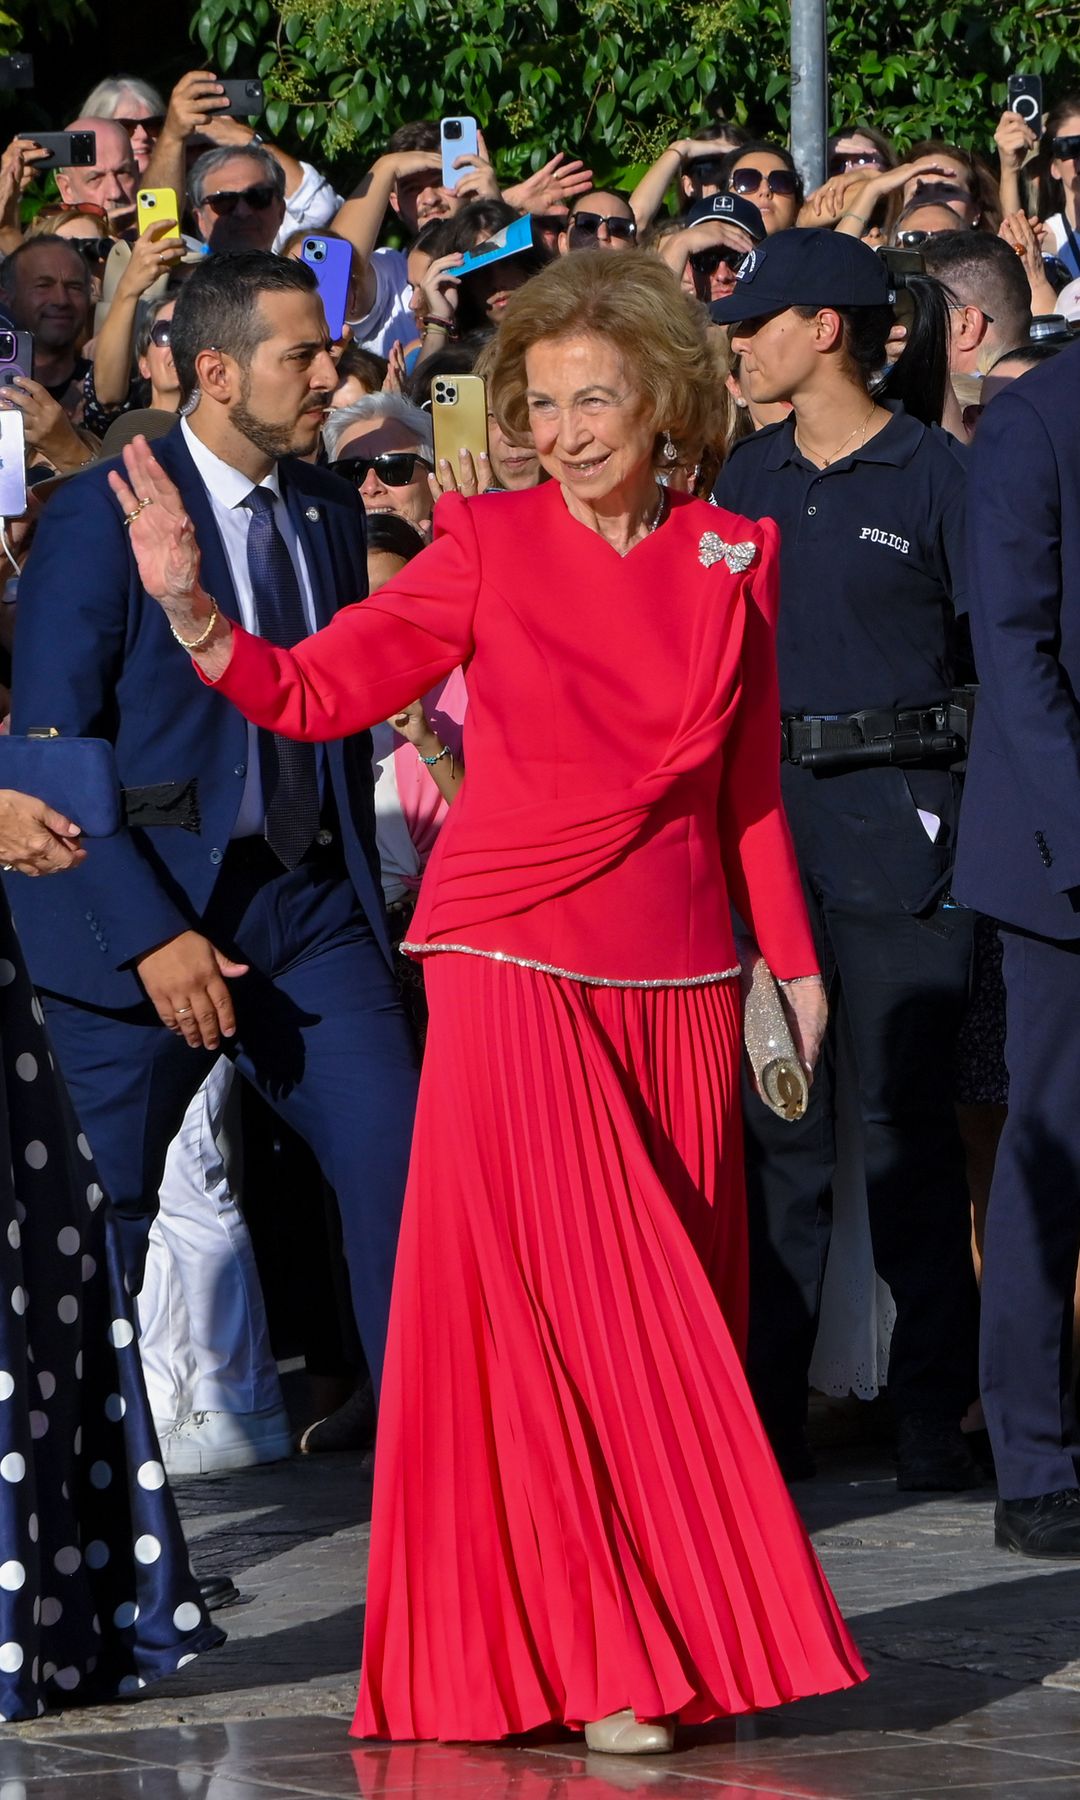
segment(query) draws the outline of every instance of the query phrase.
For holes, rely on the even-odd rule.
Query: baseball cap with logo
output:
[[[827,229],[793,229],[776,233],[747,254],[737,276],[733,294],[713,302],[709,310],[714,324],[728,324],[766,317],[794,306],[849,308],[894,305],[895,297],[890,273],[883,259],[858,239]]]
[[[687,228],[708,220],[721,220],[740,227],[757,243],[762,242],[766,234],[760,211],[753,203],[742,196],[730,193],[721,193],[695,201],[687,211],[684,222]]]

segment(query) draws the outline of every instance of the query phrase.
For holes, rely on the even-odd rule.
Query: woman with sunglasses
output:
[[[1080,91],[1065,96],[1049,113],[1038,157],[1039,218],[1045,222],[1045,236],[1041,246],[1045,255],[1056,255],[1074,279],[1080,277]]]
[[[399,396],[387,393],[368,394],[350,405],[330,411],[323,427],[323,440],[329,468],[355,486],[367,514],[392,513],[402,517],[426,538],[430,538],[433,501],[428,480],[433,464],[431,416]]]
[[[761,215],[766,234],[770,235],[793,226],[804,199],[803,184],[791,154],[780,145],[761,140],[749,143],[727,154],[721,165],[719,183],[721,192],[730,192],[752,202]]]
[[[166,104],[159,92],[143,80],[132,76],[122,75],[105,79],[98,83],[79,110],[79,117],[110,119],[122,124],[131,139],[133,155],[140,177],[144,176],[165,121]]]
[[[591,249],[618,251],[633,249],[637,242],[637,225],[630,202],[623,194],[607,190],[595,190],[579,197],[572,205],[565,230],[559,234],[558,246],[560,256],[572,250]]]

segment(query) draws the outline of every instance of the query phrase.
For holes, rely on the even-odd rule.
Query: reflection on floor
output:
[[[221,1616],[231,1641],[137,1703],[62,1714],[0,1732],[0,1800],[271,1800],[275,1796],[334,1796],[363,1800],[612,1800],[622,1792],[678,1800],[714,1795],[729,1800],[942,1800],[1080,1800],[1080,1566],[1031,1564],[992,1548],[992,1491],[956,1496],[898,1496],[882,1451],[829,1452],[819,1480],[793,1490],[871,1669],[873,1679],[860,1690],[686,1735],[670,1758],[620,1759],[584,1755],[581,1739],[555,1732],[516,1746],[359,1745],[346,1735],[354,1697],[368,1537],[364,1472],[355,1457],[326,1457],[182,1484],[178,1493],[196,1564],[204,1574],[229,1569],[240,1585],[244,1601]]]

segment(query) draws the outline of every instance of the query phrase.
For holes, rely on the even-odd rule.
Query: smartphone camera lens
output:
[[[17,353],[17,340],[15,334],[10,331],[0,331],[0,362],[5,364],[13,362]]]
[[[460,140],[463,134],[462,126],[459,120],[450,120],[445,123],[444,135],[447,139],[456,140]]]

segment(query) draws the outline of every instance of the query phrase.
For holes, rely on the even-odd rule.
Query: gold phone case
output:
[[[436,463],[445,457],[457,472],[459,451],[463,448],[470,452],[475,463],[480,454],[488,450],[486,386],[483,378],[473,374],[461,375],[435,375],[432,384],[431,409]]]
[[[137,214],[138,232],[140,236],[160,219],[171,219],[175,221],[171,229],[164,233],[158,241],[163,242],[180,238],[179,219],[180,215],[176,193],[172,188],[158,188],[137,191]]]

